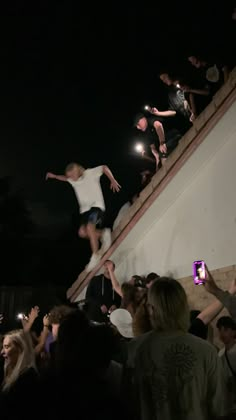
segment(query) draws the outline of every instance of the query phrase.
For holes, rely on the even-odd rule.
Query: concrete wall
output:
[[[234,103],[224,116],[162,193],[132,230],[128,236],[118,247],[112,256],[117,266],[117,274],[121,282],[135,274],[145,274],[151,271],[155,271],[162,275],[170,274],[177,278],[182,278],[191,275],[192,262],[196,259],[205,259],[210,269],[214,269],[234,265],[236,261],[236,121],[236,103]]]

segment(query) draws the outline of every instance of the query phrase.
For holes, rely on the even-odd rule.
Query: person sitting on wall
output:
[[[181,137],[180,132],[176,129],[168,129],[164,131],[163,122],[164,124],[164,118],[153,115],[148,117],[141,113],[136,115],[134,122],[135,127],[143,133],[145,140],[149,145],[152,152],[156,160],[156,169],[159,169],[160,163],[163,164],[166,159],[169,155],[176,147]]]

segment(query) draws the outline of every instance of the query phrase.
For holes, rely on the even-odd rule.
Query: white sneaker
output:
[[[101,257],[97,252],[96,254],[92,254],[91,258],[88,264],[85,268],[86,273],[87,272],[91,272],[96,266],[99,262],[101,258]]]
[[[101,239],[102,245],[99,251],[99,253],[101,256],[105,254],[105,253],[109,248],[110,247],[112,242],[111,237],[111,230],[107,228],[105,230],[104,228]]]

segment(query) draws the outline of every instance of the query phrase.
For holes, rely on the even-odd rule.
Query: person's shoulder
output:
[[[103,171],[103,165],[100,165],[95,167],[89,168],[87,168],[84,172],[84,176],[89,176],[97,174],[101,174]]]
[[[187,333],[189,334],[186,334],[186,338],[191,346],[191,344],[194,346],[199,350],[205,351],[205,352],[210,354],[211,353],[217,355],[217,351],[215,347],[209,342],[208,341],[197,336],[191,334],[191,333]]]
[[[150,338],[152,331],[151,331],[149,332],[148,332],[132,339],[128,344],[128,349],[131,353],[134,349],[137,349],[141,347],[141,345],[142,345]]]

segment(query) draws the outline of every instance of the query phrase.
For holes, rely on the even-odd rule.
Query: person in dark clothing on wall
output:
[[[151,151],[154,156],[156,160],[156,171],[159,167],[160,163],[163,164],[166,159],[169,155],[177,146],[181,136],[180,132],[176,129],[168,128],[167,118],[154,115],[150,115],[150,110],[149,113],[149,117],[142,113],[136,114],[134,121],[134,125],[138,130],[142,132],[145,144],[150,146]]]
[[[109,314],[119,307],[121,303],[121,299],[119,295],[115,292],[112,286],[110,275],[107,269],[105,267],[104,274],[92,278],[88,286],[86,293],[87,314],[90,320],[101,323],[107,322],[109,319]],[[114,262],[113,264],[115,269]]]

